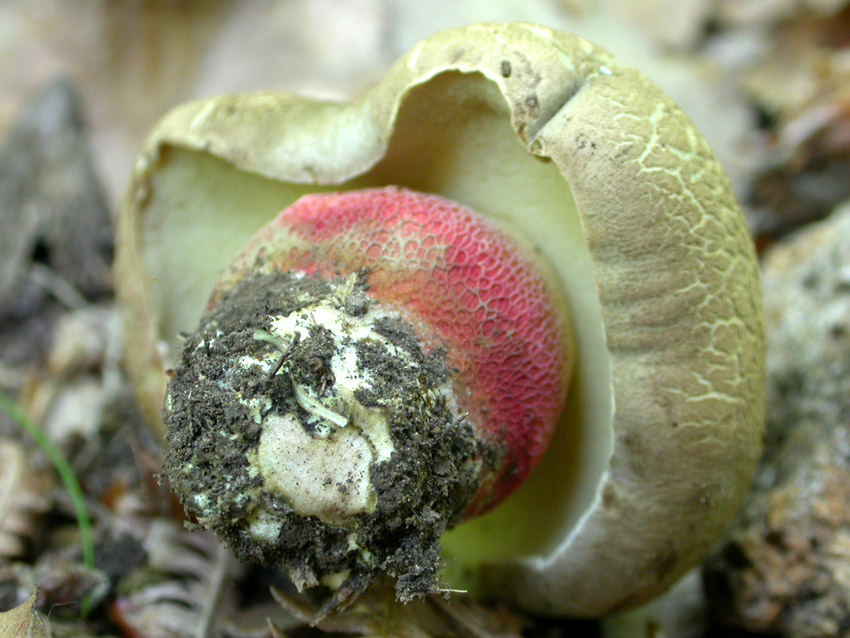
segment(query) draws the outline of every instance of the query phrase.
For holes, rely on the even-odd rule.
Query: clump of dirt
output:
[[[283,345],[268,337],[271,318],[284,317],[331,298],[350,317],[363,317],[370,304],[364,278],[348,293],[351,280],[329,280],[274,271],[248,277],[220,295],[217,304],[203,318],[197,331],[186,339],[180,362],[169,383],[165,411],[170,447],[165,458],[165,473],[192,521],[213,530],[231,546],[240,558],[285,569],[299,589],[319,585],[324,577],[335,577],[337,588],[324,592],[323,614],[354,598],[382,572],[396,578],[396,597],[404,602],[439,588],[439,537],[456,522],[478,491],[482,461],[493,453],[476,436],[472,428],[441,389],[450,385],[452,371],[447,368],[445,349],[426,350],[410,325],[398,314],[385,314],[373,320],[371,328],[393,346],[389,349],[373,340],[333,334],[323,326],[311,326],[308,336]],[[321,397],[336,397],[338,389],[330,361],[339,345],[355,347],[359,368],[368,370],[370,383],[354,394],[364,408],[376,408],[386,415],[394,449],[390,458],[369,464],[369,483],[375,506],[336,525],[295,511],[277,491],[270,490],[255,461],[265,423],[271,415],[294,415],[310,437],[328,436],[317,431],[316,418],[298,402],[294,388],[298,385]],[[239,365],[243,357],[276,362],[269,368]]]

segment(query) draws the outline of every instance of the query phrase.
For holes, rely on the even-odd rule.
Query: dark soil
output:
[[[280,495],[264,488],[264,479],[253,466],[263,427],[252,419],[244,401],[263,396],[272,400],[262,419],[273,413],[297,415],[306,432],[315,438],[315,419],[295,401],[293,384],[314,388],[319,396],[335,396],[334,377],[328,366],[335,350],[334,335],[317,325],[308,338],[296,340],[284,349],[256,338],[257,331],[268,331],[270,318],[284,316],[314,304],[335,293],[344,280],[329,281],[275,272],[248,278],[222,294],[216,307],[204,317],[198,330],[186,340],[180,363],[169,385],[166,414],[170,446],[165,458],[165,473],[192,520],[223,538],[241,559],[284,568],[300,588],[318,584],[322,576],[348,572],[348,578],[335,593],[324,592],[323,614],[342,604],[364,590],[380,572],[395,577],[397,598],[403,602],[439,589],[439,537],[456,522],[478,490],[480,460],[487,454],[469,426],[436,391],[450,378],[443,351],[425,352],[409,324],[400,318],[375,319],[374,330],[409,356],[392,358],[384,347],[361,340],[357,346],[358,360],[374,380],[370,388],[356,393],[364,407],[380,407],[388,416],[394,451],[389,460],[370,465],[370,482],[377,498],[375,510],[357,515],[341,526],[296,514]],[[249,519],[261,513],[283,523],[276,542],[256,538],[249,530]],[[261,358],[280,352],[274,375],[257,367],[245,368],[234,364],[242,355]],[[352,316],[362,316],[369,301],[361,288],[349,294],[340,305]]]

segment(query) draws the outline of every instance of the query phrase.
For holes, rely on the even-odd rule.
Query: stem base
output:
[[[439,537],[457,522],[480,488],[481,475],[499,466],[500,452],[481,442],[457,410],[451,375],[441,348],[426,352],[412,327],[397,313],[369,299],[363,274],[337,279],[274,271],[250,276],[216,295],[216,302],[187,341],[167,393],[165,415],[170,447],[165,460],[165,473],[191,519],[215,531],[242,558],[285,569],[299,589],[324,584],[336,592],[327,600],[331,609],[360,592],[381,572],[395,576],[397,597],[402,601],[439,589]]]

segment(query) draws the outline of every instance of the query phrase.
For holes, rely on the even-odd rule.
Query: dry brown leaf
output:
[[[7,638],[49,638],[50,635],[43,621],[34,606],[37,598],[37,588],[24,604],[5,612],[0,612],[0,636]]]
[[[18,442],[8,438],[0,437],[0,557],[10,558],[17,557],[23,552],[27,538],[35,536],[38,531],[36,519],[38,514],[46,511],[49,506],[48,492],[52,483],[51,476],[43,474],[39,475],[29,468],[26,452]]]
[[[846,177],[850,161],[850,59],[847,54],[850,43],[850,8],[828,18],[806,15],[774,29],[771,36],[772,44],[766,55],[749,69],[742,80],[751,100],[769,117],[769,126],[761,138],[762,154],[767,161],[764,171],[756,177],[753,190],[755,205],[767,212],[755,227],[759,234],[779,236],[800,225],[823,217],[850,195],[850,189]]]
[[[230,556],[211,534],[185,532],[176,522],[159,519],[152,524],[145,537],[143,543],[147,558],[145,565],[126,574],[118,584],[118,596],[109,609],[110,618],[129,635],[139,635],[148,638],[173,638],[181,636],[211,635],[221,615],[229,613],[233,600]]]
[[[790,19],[805,13],[824,16],[829,16],[835,14],[848,4],[846,0],[715,0],[714,7],[716,18],[722,25],[738,25],[769,24]]]

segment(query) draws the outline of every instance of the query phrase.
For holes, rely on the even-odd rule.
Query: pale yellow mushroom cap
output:
[[[764,332],[757,266],[750,237],[726,176],[703,138],[671,100],[636,70],[619,66],[606,52],[577,37],[531,25],[477,25],[441,32],[418,44],[362,101],[337,105],[277,93],[224,97],[186,104],[169,113],[152,133],[139,159],[119,224],[118,278],[127,332],[127,365],[147,415],[156,425],[165,385],[164,368],[174,360],[177,332],[194,329],[217,273],[266,221],[305,193],[395,184],[447,197],[515,228],[552,268],[569,303],[577,350],[577,370],[561,426],[539,468],[516,494],[490,514],[461,525],[444,538],[448,585],[483,589],[540,613],[592,616],[625,609],[660,593],[706,554],[742,500],[759,457],[764,417]]]

